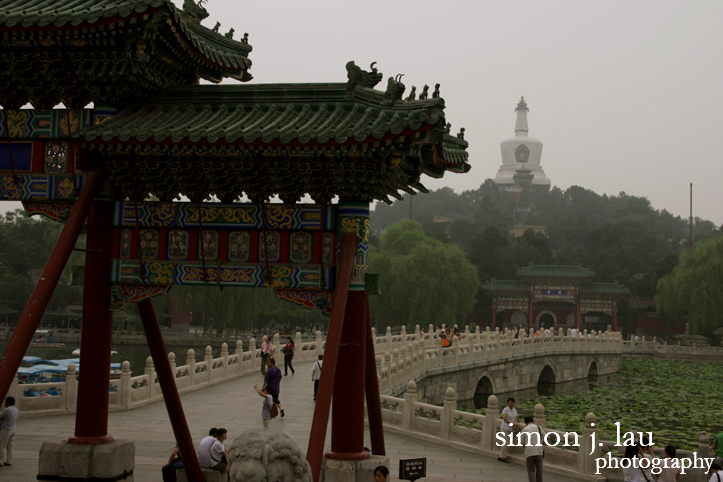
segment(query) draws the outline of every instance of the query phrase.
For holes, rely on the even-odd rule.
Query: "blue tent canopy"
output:
[[[57,373],[67,373],[67,367],[63,367],[48,365],[37,365],[28,368],[26,367],[22,367],[18,369],[18,375],[32,375],[40,373],[48,372]]]
[[[33,356],[24,356],[22,360],[22,362],[27,363],[38,363],[43,361],[42,358]]]

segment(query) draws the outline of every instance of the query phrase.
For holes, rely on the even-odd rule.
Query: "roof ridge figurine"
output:
[[[425,100],[428,98],[428,94],[429,86],[425,84],[422,92],[419,96],[419,100]]]
[[[372,62],[370,65],[371,72],[364,71],[356,65],[354,61],[350,61],[346,64],[347,76],[348,80],[347,87],[347,92],[349,93],[353,92],[357,85],[372,88],[378,84],[383,78],[383,74],[379,72],[374,66],[377,62]]]
[[[202,6],[203,0],[200,0],[197,4],[192,0],[184,0],[183,5],[183,12],[187,18],[198,24],[203,20],[209,16],[208,11]]]

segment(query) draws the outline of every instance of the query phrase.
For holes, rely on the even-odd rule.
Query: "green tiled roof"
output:
[[[548,265],[537,265],[531,264],[524,268],[517,270],[517,275],[524,278],[533,277],[562,278],[568,278],[585,279],[594,277],[594,272],[585,268],[578,266]]]
[[[171,85],[193,85],[201,78],[219,83],[225,76],[248,82],[252,77],[248,72],[251,65],[248,55],[252,48],[245,37],[238,40],[201,25],[200,20],[209,14],[191,0],[181,10],[169,0],[0,0],[0,77],[8,108],[18,108],[26,102],[32,102],[35,108],[49,108],[68,97],[72,107],[84,106],[89,102],[117,104],[130,95],[144,96],[150,91],[163,89]]]
[[[416,156],[431,166],[460,166],[467,171],[467,142],[443,133],[444,119],[444,101],[440,99],[397,101],[390,105],[384,105],[384,92],[358,86],[352,96],[347,96],[345,83],[331,84],[282,84],[199,86],[170,88],[154,97],[130,105],[106,122],[83,129],[80,134],[89,142],[134,141],[160,143],[164,142],[201,141],[245,144],[260,143],[287,143],[343,144],[350,140],[356,143],[381,139],[385,136],[436,129],[414,146]]]
[[[511,292],[519,292],[530,293],[530,286],[529,284],[514,280],[491,280],[481,286],[482,290],[492,293]]]
[[[616,295],[622,295],[629,294],[630,290],[621,285],[617,283],[590,283],[580,287],[580,293],[584,295],[585,294],[596,294],[607,295],[611,294]]]

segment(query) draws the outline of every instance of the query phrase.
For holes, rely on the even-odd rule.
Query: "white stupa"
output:
[[[515,127],[515,137],[504,140],[500,145],[501,149],[502,163],[494,180],[501,188],[513,188],[515,184],[514,176],[516,171],[524,166],[533,173],[532,186],[538,186],[549,187],[551,183],[545,174],[540,164],[541,155],[543,144],[539,139],[528,137],[527,106],[523,96],[516,107],[517,117]]]

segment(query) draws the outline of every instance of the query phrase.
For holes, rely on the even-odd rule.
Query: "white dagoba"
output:
[[[517,117],[515,127],[515,137],[504,140],[500,145],[501,149],[502,163],[494,180],[501,188],[513,188],[515,184],[514,177],[516,170],[525,166],[534,174],[531,185],[549,187],[551,182],[546,176],[540,164],[541,155],[543,144],[539,139],[528,137],[527,106],[523,96],[516,107]]]

